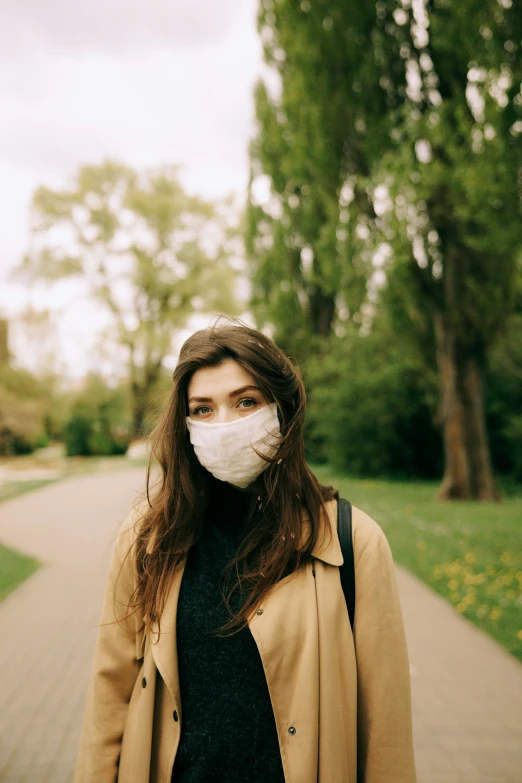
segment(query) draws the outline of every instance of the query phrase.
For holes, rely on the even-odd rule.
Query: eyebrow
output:
[[[232,398],[241,394],[248,390],[261,391],[260,388],[254,385],[246,385],[236,390],[231,392],[227,395]],[[200,402],[211,402],[213,401],[211,397],[192,396],[189,400],[189,403],[193,401]]]

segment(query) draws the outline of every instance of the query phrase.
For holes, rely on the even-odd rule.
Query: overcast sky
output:
[[[28,208],[33,190],[40,184],[65,187],[81,164],[111,157],[138,167],[151,164],[181,163],[183,180],[188,189],[212,197],[245,190],[248,173],[247,146],[253,129],[252,89],[261,67],[261,49],[255,26],[256,0],[109,0],[1,0],[0,15],[0,315],[13,316],[27,299],[22,288],[6,281],[8,271],[17,263],[28,242]],[[90,310],[80,308],[59,318],[62,355],[72,375],[81,374],[84,364],[81,354],[89,349]],[[59,308],[65,301],[66,294],[57,292],[50,301]]]

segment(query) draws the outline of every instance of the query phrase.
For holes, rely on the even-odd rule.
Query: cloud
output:
[[[4,89],[0,95],[1,120],[0,125],[0,157],[41,177],[65,177],[78,163],[109,157],[121,158],[133,165],[145,165],[163,162],[180,162],[192,166],[228,166],[232,173],[237,166],[245,167],[247,145],[252,126],[252,88],[258,65],[259,54],[253,38],[245,38],[244,30],[238,29],[238,35],[231,35],[226,45],[195,50],[149,52],[125,62],[95,54],[78,59],[62,55],[47,59],[39,69],[39,88],[34,97]]]
[[[213,199],[232,190],[243,192],[248,178],[248,142],[253,130],[252,88],[261,65],[261,48],[255,28],[256,0],[148,0],[93,0],[89,3],[73,0],[0,0],[0,214],[3,222],[0,238],[0,312],[14,317],[30,296],[25,287],[8,282],[8,271],[18,262],[29,241],[29,206],[33,190],[42,183],[58,188],[68,186],[80,165],[115,158],[136,167],[180,162],[182,180],[188,189]],[[93,314],[75,307],[70,316],[60,315],[60,357],[67,362],[69,374],[82,374],[89,362],[86,323],[91,324],[93,340],[98,326]],[[44,304],[58,312],[62,304],[50,292]]]
[[[235,2],[207,0],[208,18],[212,19],[216,6],[235,18],[226,37],[213,45],[175,48],[138,48],[124,59],[84,48],[81,56],[58,49],[34,48],[10,61],[10,68],[0,67],[0,211],[3,227],[0,239],[0,289],[2,273],[16,262],[28,242],[28,209],[32,191],[41,184],[65,188],[79,166],[112,157],[136,167],[180,162],[185,186],[210,198],[244,188],[248,174],[247,148],[253,125],[252,88],[260,66],[260,45],[255,29],[256,0],[243,0],[240,10]],[[49,26],[57,0],[47,0],[42,4],[49,12]],[[0,0],[0,16],[5,14],[11,0]],[[32,4],[27,0],[17,0],[25,13]],[[8,36],[4,27],[0,35]],[[194,5],[201,8],[202,0]]]
[[[0,51],[3,59],[34,47],[39,47],[77,54],[96,51],[115,56],[132,54],[138,49],[161,47],[191,47],[219,43],[229,34],[244,2],[239,0],[131,0],[21,0],[4,0],[0,5]]]

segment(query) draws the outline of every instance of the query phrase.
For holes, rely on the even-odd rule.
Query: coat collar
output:
[[[312,552],[312,556],[330,565],[339,566],[343,564],[344,560],[337,532],[337,500],[333,499],[325,502],[325,506],[327,514],[327,519],[322,518],[319,533],[318,540]],[[309,517],[303,511],[301,540],[300,545],[304,546],[309,535],[310,531],[310,522]],[[328,541],[327,535],[329,526],[331,533],[331,539]]]
[[[327,513],[327,519],[322,519],[317,543],[312,551],[312,556],[328,564],[336,566],[342,565],[344,561],[337,532],[337,500],[333,499],[325,502],[325,506]],[[305,545],[310,533],[310,520],[308,515],[303,510],[302,519],[302,528],[300,542],[301,548]],[[147,545],[146,551],[148,555],[152,550],[154,536],[154,532]],[[329,542],[327,537],[328,525],[332,534]]]

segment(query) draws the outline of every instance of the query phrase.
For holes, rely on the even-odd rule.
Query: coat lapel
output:
[[[161,620],[161,625],[157,622],[153,623],[151,629],[151,651],[155,664],[173,699],[180,712],[181,709],[177,658],[176,627],[177,606],[181,582],[185,566],[186,560],[184,560],[172,579]]]

